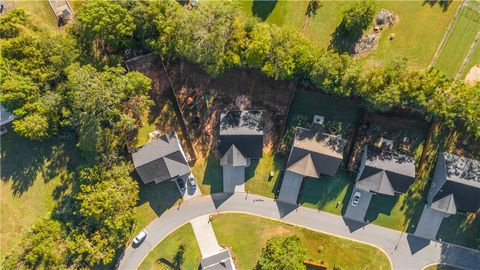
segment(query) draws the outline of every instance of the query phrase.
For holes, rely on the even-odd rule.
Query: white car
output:
[[[194,189],[198,186],[197,185],[194,177],[191,173],[190,176],[188,178],[188,182],[190,186]]]
[[[134,237],[133,242],[134,245],[138,245],[144,241],[147,236],[147,231],[145,230],[143,230],[140,232]]]
[[[361,198],[361,193],[359,192],[355,192],[355,193],[352,200],[352,206],[357,206],[359,202],[360,196]]]

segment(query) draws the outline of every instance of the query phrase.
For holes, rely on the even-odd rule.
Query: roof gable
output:
[[[435,201],[431,204],[431,208],[447,213],[451,214],[455,214],[457,210],[455,202],[454,195],[452,194],[450,194],[446,196],[436,201]]]
[[[287,170],[305,176],[317,178],[319,177],[312,159],[311,154],[308,154],[299,160],[295,163],[288,167]]]
[[[394,189],[390,181],[390,180],[385,171],[382,170],[365,178],[361,179],[357,182],[356,187],[362,190],[393,196],[395,193]]]
[[[243,155],[237,148],[236,146],[232,144],[225,154],[222,157],[220,161],[220,165],[243,166],[247,166],[247,160]]]

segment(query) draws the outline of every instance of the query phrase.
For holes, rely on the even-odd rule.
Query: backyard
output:
[[[436,50],[456,12],[460,2],[456,1],[442,3],[437,1],[429,3],[422,1],[377,1],[378,7],[393,11],[399,16],[399,23],[391,28],[384,30],[379,42],[378,48],[362,60],[370,66],[376,66],[400,57],[405,57],[409,60],[409,64],[412,68],[421,69],[427,68],[431,62]],[[306,13],[309,1],[251,1],[238,1],[239,8],[249,15],[255,15],[265,21],[280,26],[290,27],[298,31],[311,40],[324,48],[329,46],[332,34],[341,21],[342,13],[352,2],[346,1],[320,1],[320,7],[309,17]],[[392,32],[396,35],[392,41],[387,38]],[[435,25],[436,32],[432,30],[428,25]]]

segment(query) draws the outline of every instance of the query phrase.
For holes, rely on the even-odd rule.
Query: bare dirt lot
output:
[[[220,112],[227,110],[249,109],[264,110],[264,146],[266,151],[272,150],[278,142],[287,114],[289,102],[296,83],[292,81],[277,81],[269,78],[259,72],[242,70],[237,69],[228,71],[216,78],[212,78],[197,65],[179,62],[165,63],[168,76],[163,67],[160,59],[157,55],[152,54],[132,59],[126,62],[130,71],[137,70],[152,79],[152,90],[151,95],[155,103],[150,120],[159,115],[165,118],[165,114],[158,114],[164,110],[165,106],[169,106],[169,100],[173,103],[177,102],[185,123],[185,131],[189,136],[180,136],[191,141],[196,158],[206,156],[210,149],[217,157],[218,127]],[[181,125],[174,123],[171,126],[160,124],[156,128],[163,132],[174,130],[178,133],[182,133]],[[169,77],[174,90],[175,100],[172,96]],[[158,119],[158,123],[164,123],[166,119]],[[171,110],[175,110],[176,103],[172,105]],[[175,117],[174,111],[169,117]],[[177,118],[181,115],[177,111]]]
[[[254,71],[248,71],[235,69],[226,72],[217,78],[211,78],[197,65],[181,63],[172,63],[167,67],[175,92],[176,97],[180,106],[197,156],[205,156],[210,149],[216,154],[219,130],[218,125],[220,112],[227,110],[250,109],[263,110],[265,123],[264,130],[264,145],[266,151],[272,150],[279,140],[280,135],[286,116],[290,99],[295,85],[293,81],[276,81]]]

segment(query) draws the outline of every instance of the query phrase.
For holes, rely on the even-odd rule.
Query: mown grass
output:
[[[34,142],[19,136],[10,131],[1,137],[1,171],[0,194],[0,262],[9,250],[16,247],[26,233],[39,218],[47,217],[64,195],[69,192],[74,176],[76,167],[83,162],[75,145],[74,136],[63,139],[55,138],[42,142]]]
[[[200,158],[196,160],[192,172],[195,178],[197,183],[201,190],[204,195],[207,194],[223,192],[223,171],[221,166],[219,160],[214,157],[213,153],[209,153],[207,157]]]
[[[434,66],[445,73],[447,75],[453,78],[459,71],[471,47],[475,40],[477,34],[480,30],[480,14],[479,14],[468,6],[463,6],[458,19],[453,27],[452,31],[439,55],[437,60]]]
[[[46,25],[50,31],[55,31],[59,30],[57,23],[57,20],[47,0],[39,0],[25,1],[17,0],[13,2],[14,4],[14,8],[21,8],[26,10],[31,16],[34,23]]]
[[[283,168],[283,163],[280,157],[279,157],[273,153],[268,153],[264,152],[263,157],[259,160],[253,160],[250,166],[246,168],[245,177],[246,184],[245,185],[246,191],[264,196],[271,198],[275,198],[275,192],[276,186],[280,173]],[[270,172],[274,173],[274,177],[270,177]]]
[[[194,234],[193,229],[190,223],[184,225],[169,235],[154,248],[148,255],[141,264],[138,269],[145,270],[169,270],[175,268],[168,266],[169,263],[173,263],[175,256],[178,251],[180,246],[183,245],[185,249],[184,257],[184,261],[181,269],[198,269],[201,257],[201,253]],[[161,261],[163,261],[168,262],[166,264]]]
[[[390,0],[386,1],[377,1],[378,7],[394,11],[399,17],[399,23],[390,29],[384,30],[377,49],[363,60],[368,66],[376,66],[397,58],[409,58],[409,64],[412,68],[421,69],[428,67],[460,3],[459,1],[452,1],[446,9],[438,3],[430,5],[422,1],[399,1]],[[328,48],[333,33],[341,21],[343,12],[354,2],[350,1],[321,1],[316,14],[309,17],[306,16],[308,1],[278,1],[268,13],[268,8],[263,7],[257,3],[262,1],[238,1],[239,8],[247,14],[252,15],[256,13],[262,13],[265,21],[279,26],[292,28],[298,31],[313,42],[324,48]],[[387,38],[391,33],[395,33],[395,39],[391,41]],[[306,18],[308,18],[305,27]]]
[[[334,236],[316,232],[303,228],[255,216],[244,214],[221,214],[214,217],[212,223],[218,241],[221,246],[231,246],[238,269],[255,269],[261,251],[265,246],[268,240],[276,236],[293,235],[298,235],[301,239],[304,246],[308,251],[306,259],[312,258],[316,261],[323,261],[330,269],[336,266],[342,269],[391,269],[390,264],[386,255],[377,248],[367,245]]]

